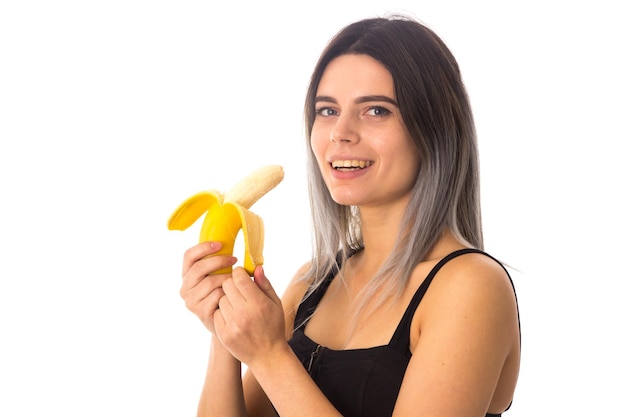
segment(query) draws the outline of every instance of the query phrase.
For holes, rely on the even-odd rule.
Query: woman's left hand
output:
[[[285,335],[285,319],[281,301],[265,276],[263,268],[259,265],[254,272],[254,282],[244,269],[239,267],[234,269],[231,278],[223,282],[222,287],[224,295],[219,302],[219,309],[215,312],[214,321],[217,336],[224,346],[240,361],[249,365],[257,359],[265,355],[275,353],[280,354],[287,346]]]

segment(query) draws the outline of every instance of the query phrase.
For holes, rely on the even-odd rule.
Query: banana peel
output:
[[[235,243],[239,231],[243,230],[244,246],[243,267],[251,276],[256,266],[263,265],[264,225],[261,217],[249,210],[252,205],[268,192],[277,186],[284,179],[284,171],[281,165],[268,165],[255,170],[224,193],[214,190],[200,192],[186,199],[171,215],[167,224],[169,230],[185,230],[193,224],[205,213],[200,233],[199,242],[213,241],[222,242],[222,248],[216,254],[233,255]],[[215,274],[232,272],[232,266],[215,272]]]

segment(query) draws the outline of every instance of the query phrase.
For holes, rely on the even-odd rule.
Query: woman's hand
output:
[[[189,310],[198,316],[207,329],[215,335],[214,316],[216,311],[219,307],[218,302],[225,295],[222,286],[225,280],[231,279],[231,274],[210,275],[214,272],[226,267],[234,265],[237,261],[235,257],[222,255],[211,256],[223,246],[218,242],[203,242],[187,250],[184,255],[182,275],[183,279],[180,294]]]
[[[263,268],[259,265],[254,272],[254,282],[243,268],[234,268],[231,278],[224,280],[222,284],[223,296],[219,301],[219,309],[214,312],[214,319],[215,333],[222,343],[231,353],[235,357],[249,366],[257,359],[269,355],[283,355],[288,348],[285,336],[285,320],[281,301],[265,276]]]

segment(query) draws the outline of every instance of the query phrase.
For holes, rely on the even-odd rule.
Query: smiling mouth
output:
[[[344,171],[352,171],[361,169],[366,168],[372,165],[373,161],[353,160],[338,160],[331,162],[332,168],[337,170]]]

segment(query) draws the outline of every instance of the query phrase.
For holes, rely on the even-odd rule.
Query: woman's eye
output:
[[[336,115],[337,113],[334,109],[327,107],[322,107],[318,109],[317,108],[316,113],[317,115],[324,116],[326,117]]]
[[[375,106],[368,109],[367,114],[373,116],[385,116],[391,113],[389,110],[383,107],[377,106]]]

